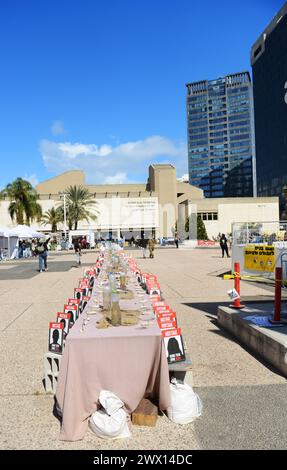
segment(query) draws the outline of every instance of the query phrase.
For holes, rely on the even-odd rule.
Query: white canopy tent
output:
[[[8,258],[11,258],[17,246],[18,240],[18,235],[16,235],[13,231],[13,230],[8,227],[1,225],[0,226],[0,246],[3,250],[7,251]]]
[[[15,236],[15,235],[12,230],[8,227],[3,225],[0,225],[0,230],[1,236],[7,237],[11,236]]]
[[[18,236],[20,239],[37,238],[45,238],[45,234],[38,232],[32,228],[28,226],[24,225],[19,225],[12,229],[11,230],[14,235]],[[1,227],[0,229],[1,231]]]
[[[11,229],[11,228],[1,225],[0,226],[0,248],[7,252],[7,257],[11,259],[17,257],[18,243],[19,239],[45,238],[45,234],[38,232],[34,229],[28,226],[24,225],[19,225]]]

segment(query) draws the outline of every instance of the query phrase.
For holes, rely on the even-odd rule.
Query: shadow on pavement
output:
[[[261,356],[252,349],[247,346],[236,337],[227,331],[223,329],[215,329],[217,330],[212,330],[210,331],[211,333],[224,338],[232,342],[237,344],[244,350],[249,354],[251,355],[259,362],[265,367],[273,373],[274,373],[282,377],[286,378],[279,370],[274,367],[269,363]],[[212,323],[218,328],[220,328],[216,321],[215,320],[211,320],[211,324]]]
[[[38,261],[36,260],[28,262],[27,261],[22,264],[21,261],[17,263],[5,264],[5,269],[0,269],[0,280],[20,280],[31,279],[39,274],[38,267]],[[52,261],[48,259],[48,272],[66,272],[73,268],[77,268],[76,264],[72,261]],[[81,268],[87,267],[91,265],[91,263],[82,263]],[[47,273],[43,272],[42,274],[43,276]]]
[[[210,315],[213,315],[213,317],[217,317],[217,310],[219,306],[228,306],[230,302],[225,302],[227,303],[221,302],[201,302],[197,303],[183,303],[183,305],[184,305],[197,310],[203,313],[206,313]]]
[[[214,316],[212,317],[217,317],[217,311],[219,306],[223,306],[228,307],[232,301],[228,301],[226,302],[208,302],[182,303],[184,305],[197,310],[203,313],[206,313]],[[261,296],[251,296],[253,297],[242,296],[241,300],[246,306],[254,304],[263,303],[270,303],[274,302],[274,296]]]
[[[218,324],[216,319],[218,306],[229,306],[231,302],[211,302],[209,303],[185,303],[183,304],[199,311],[205,314],[210,321],[216,328],[209,331],[210,333],[224,338],[232,342],[237,344],[249,354],[253,356],[255,359],[272,372],[280,376],[284,377],[284,375],[269,363],[253,350],[240,341],[237,337],[234,336],[226,330],[222,329]],[[242,302],[248,302],[248,304],[268,303],[275,301],[273,298],[269,300],[247,300],[246,298],[242,298]]]

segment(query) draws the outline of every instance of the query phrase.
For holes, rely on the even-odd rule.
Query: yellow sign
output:
[[[250,245],[245,246],[244,260],[245,259],[244,269],[249,270],[265,272],[274,272],[275,254],[275,250],[274,246]]]

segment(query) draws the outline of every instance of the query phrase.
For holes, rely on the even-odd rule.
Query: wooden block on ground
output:
[[[132,414],[132,424],[136,425],[147,426],[155,426],[156,424],[158,413],[158,408],[147,399],[142,399],[135,411]]]

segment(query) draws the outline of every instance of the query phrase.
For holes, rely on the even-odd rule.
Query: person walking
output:
[[[140,243],[141,249],[142,247],[143,258],[146,258],[147,252],[147,241],[144,237],[144,235],[141,239]]]
[[[179,246],[179,237],[177,232],[176,231],[174,241],[177,249]]]
[[[82,254],[81,250],[82,246],[81,244],[81,240],[82,239],[78,238],[74,241],[74,248],[76,256],[77,264],[79,266],[81,266],[81,258]]]
[[[49,237],[46,241],[44,238],[40,238],[38,243],[36,247],[36,253],[38,254],[39,258],[39,272],[42,272],[43,268],[43,262],[44,264],[44,270],[45,272],[48,271],[47,263],[48,249],[48,243],[50,239]]]
[[[34,239],[32,239],[31,246],[32,257],[33,257],[37,256],[36,249],[37,244]]]
[[[219,242],[222,252],[222,258],[224,257],[224,253],[226,253],[226,255],[229,259],[230,256],[229,255],[228,248],[227,239],[225,235],[226,234],[222,234]]]
[[[150,236],[148,240],[147,244],[149,251],[149,256],[150,258],[154,258],[154,251],[155,243],[154,239]]]

